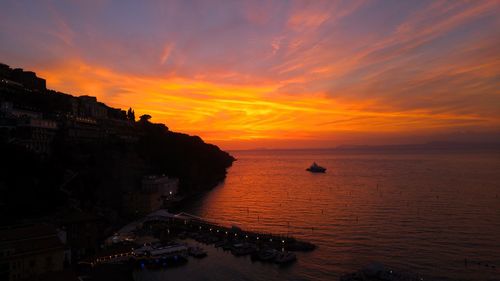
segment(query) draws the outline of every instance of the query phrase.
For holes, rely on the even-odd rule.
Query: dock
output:
[[[143,246],[147,244],[162,244],[187,239],[193,239],[200,243],[208,245],[213,243],[215,247],[220,247],[226,250],[230,250],[235,256],[244,255],[253,255],[252,258],[257,258],[259,253],[263,251],[273,251],[276,253],[284,253],[302,251],[312,251],[317,247],[312,243],[300,240],[293,237],[269,233],[265,233],[252,231],[247,231],[236,226],[226,226],[213,221],[185,213],[173,214],[165,210],[159,210],[139,220],[131,223],[119,230],[112,236],[107,239],[104,243],[110,248],[125,244],[132,245],[136,247]]]

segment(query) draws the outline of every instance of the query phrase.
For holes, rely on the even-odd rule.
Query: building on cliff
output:
[[[21,85],[28,90],[31,91],[43,92],[46,91],[46,80],[36,76],[36,73],[29,71],[25,71],[19,68],[11,69],[8,65],[0,64],[0,76],[2,84],[11,85]]]
[[[88,212],[84,212],[73,209],[57,215],[54,222],[57,225],[64,231],[65,241],[70,249],[70,256],[69,261],[74,260],[80,260],[95,254],[99,249],[99,241],[103,238],[103,234],[105,231],[106,223],[103,217]]]
[[[4,140],[9,143],[18,144],[38,154],[51,155],[51,148],[56,135],[69,143],[95,143],[115,139],[127,143],[132,143],[138,141],[138,134],[135,128],[135,121],[127,117],[126,111],[108,106],[98,101],[96,97],[86,95],[78,97],[46,89],[45,80],[37,77],[35,73],[17,68],[13,69],[4,64],[0,64],[0,139]],[[38,93],[45,92],[44,96]]]
[[[151,191],[158,192],[161,197],[165,197],[166,199],[173,198],[177,194],[179,181],[177,178],[170,178],[164,175],[158,176],[160,175],[149,175],[142,178],[142,190],[146,192]]]
[[[77,98],[78,105],[74,107],[73,112],[75,116],[84,117],[95,119],[104,119],[108,118],[107,112],[108,107],[102,103],[97,101],[96,97],[84,95]]]
[[[51,145],[58,127],[55,121],[43,118],[41,113],[27,109],[15,108],[12,102],[2,102],[0,105],[0,116],[2,120],[0,127],[8,133],[9,142],[18,144],[33,152],[40,154],[50,154],[51,150]]]
[[[19,226],[15,226],[0,228],[0,280],[19,280],[27,278],[32,278],[50,272],[57,272],[63,270],[65,255],[65,247],[58,235],[57,231],[54,227],[47,225],[23,225]]]
[[[128,213],[132,215],[143,215],[159,209],[172,200],[174,200],[178,192],[179,181],[177,178],[173,178],[163,175],[149,175],[142,178],[140,190],[139,189],[126,193],[123,198],[123,206]]]
[[[28,206],[37,206],[45,211],[64,202],[80,208],[89,208],[98,205],[120,213],[146,213],[181,199],[177,194],[179,180],[161,176],[141,178],[152,170],[177,176],[182,181],[183,196],[214,186],[226,176],[226,169],[235,159],[214,145],[206,143],[199,137],[170,131],[164,124],[151,123],[147,114],[137,121],[132,107],[128,111],[110,107],[90,96],[78,97],[48,89],[41,93],[33,88],[44,88],[34,73],[25,74],[25,79],[32,78],[36,80],[29,83],[14,75],[16,71],[0,63],[0,148],[4,149],[4,157],[16,165],[4,170],[0,182],[0,207],[9,210],[27,209],[15,203],[20,202]],[[53,203],[47,204],[35,195],[42,188],[46,189],[41,194]],[[5,200],[8,191],[15,195],[15,200]],[[20,177],[24,180],[22,190],[16,185]],[[185,167],[184,171],[177,171],[175,165]],[[47,172],[39,173],[40,168],[47,168]],[[25,189],[37,191],[24,193]]]

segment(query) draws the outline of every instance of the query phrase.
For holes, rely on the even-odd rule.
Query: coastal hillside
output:
[[[135,198],[151,191],[144,189],[145,179],[169,180],[174,183],[177,201],[196,195],[215,186],[225,178],[227,168],[231,166],[234,158],[214,145],[205,143],[200,137],[170,131],[167,126],[150,122],[151,116],[145,115],[136,118],[133,109],[124,110],[110,107],[91,96],[75,96],[47,89],[45,81],[34,73],[0,64],[0,153],[4,167],[0,171],[0,210],[2,214],[9,214],[3,222],[14,221],[18,218],[46,215],[69,206],[84,210],[97,210],[111,217],[121,217],[132,212],[124,197]]]

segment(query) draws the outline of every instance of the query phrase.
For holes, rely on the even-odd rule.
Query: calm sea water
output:
[[[374,261],[397,268],[422,274],[434,280],[500,280],[500,152],[457,153],[443,152],[355,153],[336,153],[329,151],[238,151],[231,153],[238,159],[230,169],[225,182],[188,208],[189,212],[230,225],[235,224],[247,229],[287,234],[311,241],[320,247],[314,252],[298,254],[298,262],[285,269],[272,264],[252,263],[248,257],[237,258],[226,252],[206,245],[210,257],[200,260],[191,260],[186,266],[157,272],[136,273],[136,280],[335,280],[344,273],[352,272]],[[314,161],[328,168],[327,174],[311,174],[304,170]],[[466,267],[463,259],[469,260]],[[485,265],[495,265],[496,269]]]

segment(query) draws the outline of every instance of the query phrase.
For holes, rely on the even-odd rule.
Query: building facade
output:
[[[35,277],[44,273],[62,271],[64,263],[64,245],[58,236],[55,228],[48,225],[25,225],[0,228],[0,280],[5,280],[12,281]]]
[[[177,178],[170,178],[164,175],[159,176],[157,175],[151,175],[143,177],[142,182],[142,192],[159,192],[159,196],[164,196],[171,197],[176,195],[178,191],[178,187],[179,181]]]
[[[0,104],[0,113],[3,123],[10,120],[11,125],[9,128],[10,132],[9,136],[11,142],[16,143],[23,146],[27,149],[40,154],[51,154],[51,145],[58,128],[57,122],[43,118],[42,114],[38,112],[30,110],[17,108],[10,102],[4,102]]]
[[[178,192],[179,179],[175,178],[170,178],[164,175],[147,175],[149,176],[144,176],[141,182],[141,188],[135,191],[130,192],[124,195],[124,207],[127,212],[137,215],[142,215],[150,213],[163,207],[166,201],[174,199]]]

